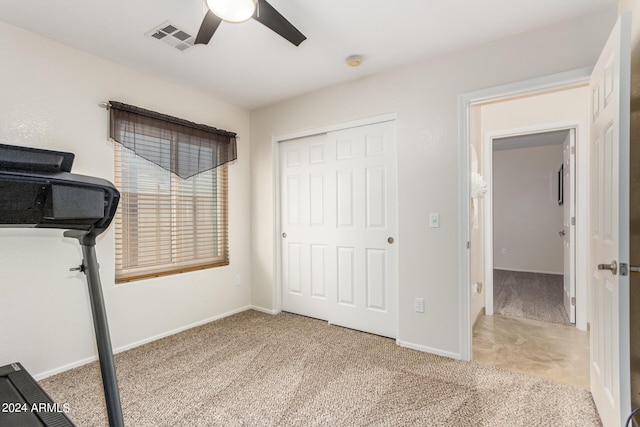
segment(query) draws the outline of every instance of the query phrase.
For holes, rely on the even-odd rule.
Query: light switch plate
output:
[[[432,228],[439,228],[440,226],[439,217],[439,213],[430,213],[429,216],[429,227]]]

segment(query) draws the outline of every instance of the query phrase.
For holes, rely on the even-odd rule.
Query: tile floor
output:
[[[494,315],[481,317],[473,332],[473,360],[477,362],[492,365],[500,368],[550,380],[555,382],[589,389],[589,332],[581,331],[572,326],[542,322],[533,320]]]

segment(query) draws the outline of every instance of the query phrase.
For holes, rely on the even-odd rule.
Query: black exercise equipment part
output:
[[[33,377],[18,363],[14,363],[0,367],[0,426],[24,427],[39,426],[73,427],[75,426],[65,414],[70,408],[69,406],[56,404],[37,383]]]
[[[64,236],[77,239],[82,247],[83,259],[81,266],[72,270],[82,271],[87,279],[108,417],[110,427],[120,427],[124,425],[110,338],[95,249],[96,237],[107,229],[115,214],[120,196],[116,188],[107,180],[70,173],[74,158],[72,153],[0,144],[0,227],[28,227],[65,229]]]

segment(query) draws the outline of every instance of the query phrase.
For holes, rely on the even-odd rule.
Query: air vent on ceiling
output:
[[[180,51],[185,51],[193,46],[194,44],[195,37],[171,24],[169,21],[165,21],[165,22],[149,30],[145,35],[159,40]]]

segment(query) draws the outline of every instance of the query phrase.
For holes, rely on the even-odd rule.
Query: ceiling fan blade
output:
[[[208,10],[206,14],[196,37],[194,44],[208,44],[218,27],[222,21],[219,17],[214,14],[211,10]]]
[[[253,18],[280,35],[287,40],[296,46],[299,46],[307,38],[305,36],[265,0],[258,0],[256,10],[253,16]]]

